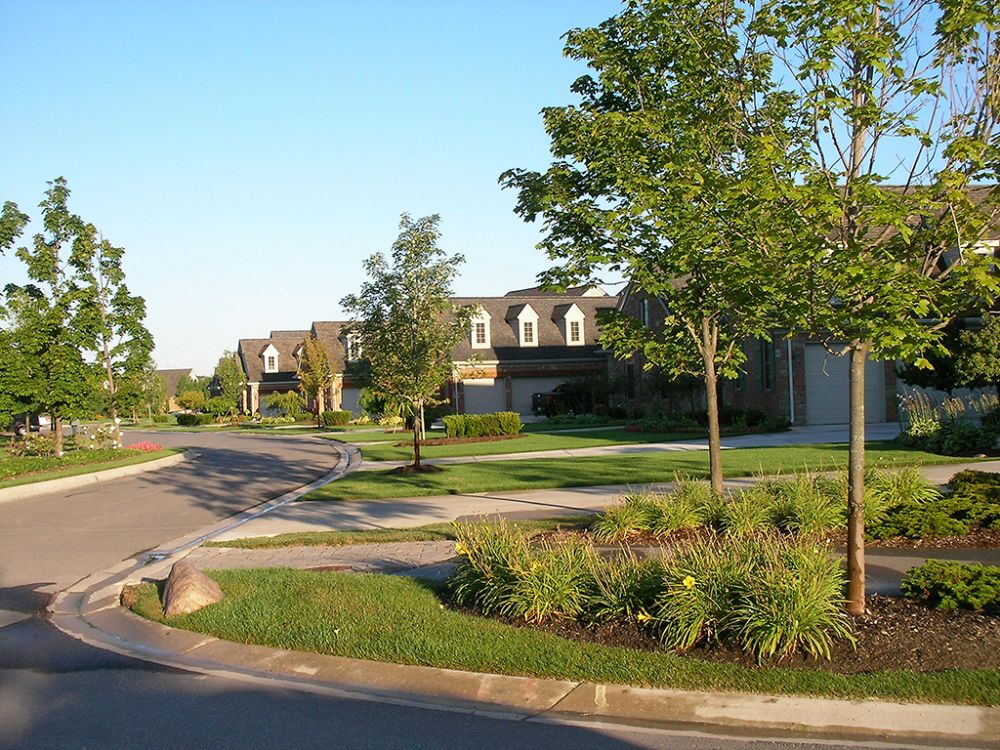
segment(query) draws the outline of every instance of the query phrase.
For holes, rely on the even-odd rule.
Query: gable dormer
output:
[[[539,333],[538,326],[539,317],[530,304],[526,304],[514,306],[509,309],[506,318],[514,330],[519,346],[523,348],[538,346]]]
[[[585,342],[585,316],[583,312],[576,304],[572,303],[567,305],[559,305],[554,308],[552,318],[562,333],[564,342],[568,346],[583,346]]]
[[[362,359],[361,337],[356,333],[352,332],[346,332],[343,337],[342,341],[346,357],[346,361],[351,362],[358,361]]]
[[[265,373],[274,373],[279,372],[279,353],[273,344],[270,344],[260,353],[263,361]]]
[[[491,347],[491,336],[490,325],[491,317],[485,309],[480,306],[475,310],[471,320],[470,340],[473,349],[487,349]]]

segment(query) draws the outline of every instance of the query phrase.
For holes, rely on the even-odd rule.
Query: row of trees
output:
[[[45,412],[52,417],[56,454],[62,455],[62,421],[68,418],[90,416],[99,411],[116,418],[123,410],[153,403],[162,387],[150,357],[154,340],[144,324],[146,306],[142,297],[130,294],[122,266],[124,251],[103,237],[94,226],[69,210],[68,201],[70,192],[63,177],[51,182],[40,205],[43,230],[33,236],[31,245],[18,248],[15,255],[25,263],[29,284],[9,284],[4,288],[0,334],[0,415],[7,417],[24,412]],[[0,253],[11,250],[27,226],[30,218],[11,202],[6,202],[0,217]]]
[[[502,185],[518,190],[517,214],[543,223],[542,247],[556,264],[543,279],[557,287],[595,278],[608,270],[625,272],[637,291],[664,300],[668,314],[662,329],[653,330],[626,316],[612,316],[604,325],[604,342],[621,356],[640,351],[651,365],[704,378],[709,404],[712,487],[723,489],[715,381],[735,375],[743,358],[739,342],[775,328],[823,336],[833,353],[850,357],[849,612],[864,612],[863,507],[864,447],[864,372],[866,359],[901,359],[927,369],[926,351],[938,348],[947,320],[993,300],[1000,289],[989,258],[975,252],[996,224],[1000,193],[977,182],[996,183],[1000,164],[997,134],[1000,58],[998,6],[984,0],[802,2],[795,0],[627,0],[624,12],[595,28],[573,30],[566,35],[565,54],[592,69],[573,84],[579,104],[543,110],[555,162],[544,172],[513,170],[501,176]]]

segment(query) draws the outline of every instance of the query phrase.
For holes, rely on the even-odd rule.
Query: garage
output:
[[[849,420],[849,355],[839,356],[832,355],[820,344],[805,344],[805,386],[806,401],[805,408],[806,422],[811,425],[834,424],[846,424]],[[866,363],[865,386],[865,413],[866,423],[881,423],[886,421],[885,382],[885,363],[870,360]]]
[[[503,379],[484,378],[464,379],[464,412],[474,414],[492,413],[506,410],[506,402],[504,384]]]
[[[352,412],[355,417],[360,416],[361,410],[359,406],[359,400],[361,389],[355,388],[343,388],[341,394],[341,409]]]
[[[532,394],[550,392],[557,386],[568,381],[566,377],[529,377],[527,378],[512,378],[512,410],[523,415],[530,415],[532,411]]]

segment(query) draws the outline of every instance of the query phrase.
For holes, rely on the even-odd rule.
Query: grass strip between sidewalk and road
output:
[[[304,546],[342,546],[364,544],[439,541],[456,539],[455,526],[451,521],[406,529],[373,529],[349,531],[293,532],[267,537],[250,537],[231,540],[206,542],[203,546],[249,549],[274,548]],[[593,520],[594,515],[577,515],[542,519],[533,519],[508,521],[509,525],[528,532],[538,533],[558,529],[583,529]]]
[[[414,474],[403,474],[380,471],[356,472],[304,495],[299,501],[377,500],[393,498],[604,485],[631,485],[637,487],[653,483],[673,481],[675,475],[696,479],[709,477],[708,451],[703,450],[603,456],[528,459],[510,461],[470,462],[443,466],[444,471]],[[815,444],[780,447],[731,449],[723,451],[722,461],[726,476],[732,478],[758,474],[771,475],[790,472],[837,470],[847,466],[848,448],[847,444]],[[897,447],[887,442],[872,442],[867,445],[868,465],[895,466],[969,462],[968,458],[953,458]]]
[[[498,440],[437,445],[430,444],[421,447],[422,458],[435,458],[502,454],[551,450],[567,450],[614,445],[642,444],[673,441],[698,440],[703,436],[678,433],[635,433],[619,429],[611,428],[606,430],[578,433],[535,433],[504,440]],[[409,461],[413,458],[411,444],[399,445],[403,440],[362,447],[363,458],[367,461]]]
[[[186,448],[169,448],[153,452],[121,450],[80,450],[65,454],[62,458],[35,457],[7,458],[0,460],[0,477],[6,477],[0,481],[0,489],[50,480],[87,474],[144,463],[184,452]]]
[[[224,600],[192,614],[164,619],[155,584],[143,584],[135,610],[138,614],[174,627],[205,633],[230,641],[376,661],[532,677],[663,688],[804,695],[822,697],[994,705],[1000,702],[1000,670],[953,670],[930,673],[887,671],[845,675],[816,670],[769,667],[755,668],[565,639],[552,634],[446,609],[432,585],[403,577],[372,574],[324,573],[277,568],[210,572],[226,592]]]

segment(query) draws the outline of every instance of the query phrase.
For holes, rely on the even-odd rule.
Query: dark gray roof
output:
[[[237,352],[246,375],[248,382],[292,381],[298,369],[295,353],[308,333],[303,331],[300,337],[297,332],[290,332],[296,335],[253,339],[240,339]],[[264,373],[263,352],[272,344],[278,353],[278,365],[280,369],[277,373]]]
[[[271,331],[269,335],[270,338],[298,338],[303,341],[310,332],[307,330],[285,330],[287,331],[278,330],[276,331]]]
[[[599,350],[596,318],[599,310],[614,310],[618,301],[618,297],[575,297],[567,304],[565,296],[545,296],[541,297],[452,298],[453,304],[461,306],[479,306],[490,315],[490,349],[473,349],[468,337],[456,349],[452,356],[458,361],[464,361],[475,355],[484,360],[511,360],[568,359],[593,356]],[[520,347],[516,331],[516,317],[528,304],[539,317],[536,334],[538,347]],[[584,316],[582,346],[567,346],[561,323],[562,317],[571,304],[576,304]]]
[[[539,287],[534,287],[523,289],[509,291],[503,296],[508,297],[581,297],[595,290],[605,297],[609,296],[602,288],[595,283],[590,283],[573,287],[569,287],[563,292],[547,291]],[[591,294],[591,296],[597,297],[598,295]]]
[[[176,390],[180,379],[185,376],[194,377],[194,372],[192,368],[184,369],[159,369],[155,371],[162,379],[165,385],[166,393],[168,398],[173,398],[176,394]]]

